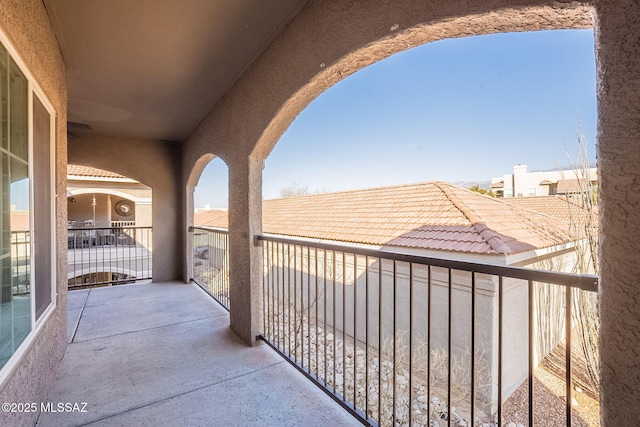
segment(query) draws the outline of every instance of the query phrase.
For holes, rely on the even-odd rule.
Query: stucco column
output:
[[[188,185],[185,194],[185,202],[186,210],[184,214],[185,222],[186,226],[183,241],[186,258],[184,264],[183,278],[188,282],[194,277],[194,255],[195,251],[194,244],[193,232],[191,228],[194,224],[194,195],[195,187],[191,185]]]
[[[262,247],[254,244],[254,236],[261,233],[262,225],[262,178],[263,160],[252,159],[247,156],[238,158],[228,162],[229,170],[229,258],[230,280],[230,316],[231,328],[247,343],[251,345],[256,344],[256,337],[262,330]]]
[[[603,426],[637,425],[640,396],[640,167],[640,3],[636,0],[600,0],[597,4],[596,38],[598,70],[598,152],[600,199],[600,272],[601,276],[600,299],[601,321],[600,345],[601,359],[601,417]]]

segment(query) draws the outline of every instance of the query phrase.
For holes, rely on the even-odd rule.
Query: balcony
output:
[[[153,189],[153,278],[159,282],[191,279],[191,242],[186,231],[192,223],[192,190],[207,161],[219,155],[229,167],[230,324],[246,346],[265,330],[263,323],[273,320],[269,337],[276,347],[295,337],[280,335],[275,299],[264,306],[263,289],[280,290],[285,282],[262,282],[263,252],[253,239],[261,232],[261,173],[266,159],[282,134],[301,111],[324,90],[367,65],[413,46],[445,38],[498,32],[595,27],[598,80],[598,125],[599,199],[604,207],[601,221],[599,304],[604,344],[601,348],[602,420],[605,425],[636,425],[640,370],[638,306],[640,295],[637,278],[640,274],[640,218],[633,209],[640,204],[637,139],[640,110],[640,54],[632,48],[640,29],[640,3],[632,0],[549,2],[536,0],[512,1],[442,2],[370,2],[282,1],[272,8],[247,8],[245,2],[230,2],[226,10],[216,2],[201,1],[189,9],[170,1],[150,14],[143,3],[127,2],[115,7],[104,2],[82,2],[82,8],[71,2],[32,0],[2,3],[0,40],[7,49],[5,65],[11,57],[25,74],[25,90],[6,93],[24,95],[25,119],[16,122],[23,131],[7,134],[18,137],[31,149],[51,147],[51,168],[29,167],[39,173],[29,183],[34,195],[51,196],[45,210],[32,205],[33,242],[57,253],[56,275],[49,275],[49,257],[33,257],[34,272],[42,272],[52,296],[33,308],[28,336],[9,361],[2,376],[2,397],[5,402],[44,402],[67,348],[64,338],[68,279],[65,275],[67,247],[65,203],[66,162],[107,169],[143,182]],[[125,415],[128,407],[151,410],[171,396],[187,396],[183,376],[161,384],[152,382],[192,361],[188,357],[160,360],[168,345],[157,344],[151,355],[142,354],[142,340],[121,344],[114,353],[107,340],[163,330],[151,321],[161,315],[129,300],[132,311],[119,318],[106,309],[119,306],[115,303],[103,306],[101,326],[124,321],[130,332],[71,344],[51,398],[73,397],[84,385],[97,396],[114,400],[93,401],[96,422],[109,423],[107,416]],[[19,252],[15,264],[6,262],[5,274],[14,271],[15,294],[26,292],[25,265]],[[144,381],[153,385],[154,398],[123,402],[119,396],[130,388],[139,392]],[[35,414],[0,414],[0,425],[33,425]],[[111,395],[97,395],[121,371],[131,373]],[[211,350],[195,333],[186,344],[195,355],[200,349]],[[117,294],[134,285],[89,291],[93,295]],[[48,114],[31,115],[35,98],[44,103]],[[79,339],[92,307],[88,305],[75,337]],[[112,365],[97,365],[101,353],[110,352]],[[93,353],[88,350],[71,364],[69,357],[92,345]],[[246,352],[224,327],[239,355]],[[53,221],[38,221],[39,215],[51,211]],[[180,357],[186,352],[174,343],[170,350]],[[175,33],[157,22],[174,22]],[[145,370],[156,360],[158,368],[152,374]],[[183,304],[177,298],[159,308]],[[18,182],[6,175],[6,188]],[[269,404],[281,409],[278,396]],[[4,294],[12,292],[6,277]],[[254,400],[241,399],[251,409]],[[265,424],[262,414],[253,421]],[[31,302],[38,292],[34,285]]]
[[[585,386],[576,375],[586,365],[571,348],[577,344],[580,316],[590,312],[576,311],[579,304],[593,304],[598,284],[597,277],[424,257],[308,240],[261,235],[257,239],[263,250],[262,291],[264,328],[259,337],[366,425],[475,425],[492,426],[513,423],[544,425],[590,425],[572,405],[574,392]],[[227,231],[195,226],[194,281],[229,310],[229,272]],[[549,375],[553,366],[552,393],[540,379]]]
[[[360,425],[357,421],[267,346],[247,347],[229,328],[229,313],[195,285],[166,282],[162,283],[125,285],[107,288],[78,290],[69,292],[69,345],[56,380],[48,396],[48,402],[86,402],[86,413],[41,413],[38,425],[55,425],[171,425]]]

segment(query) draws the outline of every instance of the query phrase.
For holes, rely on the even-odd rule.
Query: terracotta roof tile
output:
[[[501,199],[491,198],[441,181],[419,184],[377,188],[267,200],[263,202],[263,230],[267,233],[383,246],[393,246],[486,254],[512,254],[535,248],[547,247],[571,241],[568,232],[563,231],[564,223],[549,216],[531,212],[510,204]],[[226,211],[211,211],[196,214],[196,224],[226,227]]]
[[[570,231],[572,224],[582,226],[589,222],[592,227],[597,227],[598,221],[598,211],[596,205],[591,212],[583,207],[580,200],[572,197],[560,196],[538,196],[536,197],[524,197],[503,199],[508,203],[520,208],[546,215],[560,220],[566,223],[562,230]]]
[[[228,229],[228,214],[227,210],[206,210],[195,213],[194,218],[194,224],[197,226],[207,226]]]
[[[558,181],[557,192],[562,194],[569,193],[574,193],[584,191],[590,189],[591,182],[587,179],[562,179]]]
[[[73,165],[69,164],[67,167],[67,175],[101,178],[129,179],[128,178],[119,174],[112,172],[96,168],[85,166]]]

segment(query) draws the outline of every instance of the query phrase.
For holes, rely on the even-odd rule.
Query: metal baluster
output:
[[[318,303],[319,299],[318,292],[318,252],[317,248],[314,248],[314,252],[315,270],[314,268],[315,276],[315,294],[314,298],[315,304],[315,349],[316,371],[316,377],[320,378],[319,377],[319,370],[318,339]]]
[[[331,261],[333,266],[333,304],[332,308],[333,314],[333,392],[336,393],[336,365],[338,358],[337,350],[336,345],[337,338],[336,329],[336,252],[332,251]]]
[[[342,329],[343,357],[342,361],[343,365],[343,381],[342,392],[343,400],[347,399],[346,393],[347,371],[346,347],[347,343],[346,334],[346,297],[347,289],[346,262],[345,253],[343,250],[342,255],[343,276],[342,285]]]
[[[475,361],[476,350],[475,329],[476,305],[476,277],[474,272],[472,272],[471,277],[472,281],[471,286],[471,358],[471,418],[471,426],[475,425],[475,409],[476,393],[475,384],[476,380]]]
[[[267,320],[269,309],[269,270],[268,266],[269,262],[269,255],[267,247],[268,243],[261,242],[261,244],[263,255],[263,271],[262,275],[263,279],[263,308],[262,306],[263,314],[263,333],[268,336],[268,324]]]
[[[427,276],[428,281],[427,288],[427,337],[427,424],[430,425],[431,407],[431,347],[432,325],[432,272],[431,265],[428,265]]]
[[[499,276],[498,287],[498,300],[499,298],[498,307],[498,409],[497,413],[498,417],[497,421],[499,426],[503,425],[502,413],[503,411],[502,386],[502,378],[503,344],[503,276]]]
[[[311,346],[311,292],[311,259],[310,257],[311,247],[307,247],[307,269],[308,267],[307,276],[307,323],[308,327],[307,331],[308,355],[308,362],[309,372],[311,372],[311,353],[312,355]],[[315,299],[314,302],[315,305]]]
[[[291,245],[289,243],[287,246],[287,314],[287,352],[290,356],[291,352],[291,297],[291,267],[291,253],[290,249]]]
[[[294,268],[293,272],[294,280],[294,287],[293,291],[294,299],[294,324],[293,322],[294,330],[294,359],[297,363],[298,343],[298,338],[297,307],[297,272],[298,274],[297,268],[298,250],[296,245],[294,245]]]
[[[378,273],[379,277],[378,284],[379,288],[378,299],[378,323],[379,321],[378,330],[378,424],[382,426],[382,375],[381,375],[383,366],[382,361],[382,329],[383,325],[382,318],[382,299],[383,301],[382,292],[382,267],[382,258],[378,257]]]
[[[393,330],[393,358],[392,356],[393,364],[392,376],[393,380],[393,390],[392,394],[393,398],[392,425],[395,426],[396,422],[396,404],[397,400],[396,395],[396,380],[397,374],[396,372],[398,368],[396,359],[397,355],[397,308],[397,264],[396,260],[393,260]]]
[[[452,304],[452,271],[450,267],[448,270],[448,356],[447,360],[448,378],[447,407],[448,426],[451,426],[451,413],[452,404],[451,400],[452,390],[451,384],[452,370]]]
[[[369,257],[365,255],[365,413],[366,419],[369,419],[369,408],[368,404],[369,388],[369,316]]]
[[[280,266],[281,262],[280,251],[281,244],[277,242],[276,246],[277,266],[277,281],[278,285],[276,289],[277,293],[276,306],[276,310],[278,317],[278,321],[276,327],[277,332],[275,335],[277,338],[277,344],[278,348],[282,348],[280,342],[281,338],[280,327],[282,320],[280,297],[280,284],[284,285],[284,278],[281,282],[280,277]]]
[[[534,343],[535,345],[534,336],[534,294],[533,283],[530,279],[528,282],[528,306],[529,329],[528,328],[529,336],[529,370],[528,374],[529,406],[529,426],[533,427],[534,423],[534,392],[533,387],[534,365],[534,356],[535,352]]]
[[[413,300],[413,263],[409,263],[409,357],[409,406],[408,410],[409,418],[409,427],[413,426],[412,425],[412,404],[413,392],[412,388],[413,368]]]
[[[327,339],[326,341],[327,335],[327,251],[323,249],[323,286],[324,290],[323,295],[324,302],[323,303],[324,316],[323,317],[323,330],[324,338],[323,342],[324,354],[324,366],[323,377],[326,386],[327,382]]]
[[[565,290],[565,297],[566,301],[565,306],[565,317],[566,339],[566,373],[565,371],[566,377],[565,379],[566,383],[566,426],[572,426],[572,381],[571,377],[572,363],[571,359],[572,347],[572,288],[566,285]]]
[[[353,308],[354,330],[354,341],[353,370],[354,374],[353,381],[354,385],[353,394],[353,400],[354,408],[357,409],[357,392],[358,388],[357,379],[357,347],[358,349],[357,340],[357,279],[358,275],[357,260],[357,256],[358,255],[354,254],[353,286],[354,298]]]

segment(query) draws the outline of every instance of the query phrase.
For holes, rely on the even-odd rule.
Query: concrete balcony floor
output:
[[[86,413],[42,413],[37,426],[247,426],[251,425],[270,426],[302,425],[333,426],[360,425],[355,419],[266,345],[248,347],[230,330],[228,313],[195,285],[176,283],[148,283],[69,292],[69,345],[55,383],[49,393],[48,403],[86,403]]]

